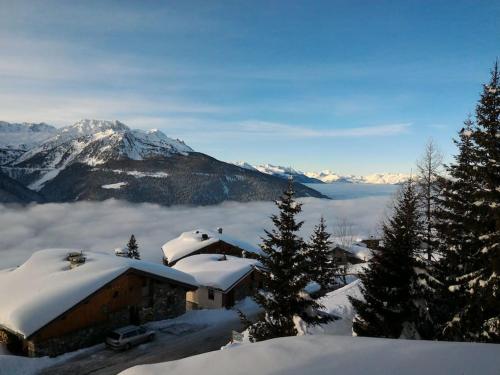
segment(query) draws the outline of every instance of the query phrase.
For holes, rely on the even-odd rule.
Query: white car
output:
[[[135,326],[131,325],[121,328],[117,329],[109,333],[106,338],[106,345],[113,349],[124,349],[128,350],[133,346],[138,345],[145,342],[152,341],[155,337],[155,332],[151,330],[147,330],[145,327],[139,326]]]

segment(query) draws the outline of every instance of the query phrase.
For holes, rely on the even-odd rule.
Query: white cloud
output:
[[[264,229],[270,226],[269,215],[276,211],[272,202],[258,202],[246,203],[228,202],[217,206],[201,207],[165,207],[149,204],[132,204],[111,200],[103,202],[84,202],[61,204],[49,204],[29,206],[24,208],[0,205],[0,269],[21,264],[36,250],[45,248],[62,247],[112,251],[115,247],[124,246],[131,233],[135,234],[138,240],[143,258],[148,260],[161,261],[161,245],[184,231],[200,227],[210,229],[221,226],[226,233],[255,244],[259,243]],[[351,200],[325,200],[310,198],[304,199],[302,219],[306,221],[303,228],[303,235],[307,237],[321,215],[325,217],[328,223],[332,224],[339,218],[346,218],[354,224],[354,233],[364,236],[375,232],[387,206],[388,197],[371,197]]]
[[[412,124],[406,123],[369,126],[345,128],[329,129],[320,129],[301,126],[294,126],[286,124],[258,121],[246,121],[239,124],[244,132],[261,134],[263,135],[288,136],[300,138],[305,137],[312,138],[329,137],[333,138],[348,137],[383,136],[388,136],[406,133]]]

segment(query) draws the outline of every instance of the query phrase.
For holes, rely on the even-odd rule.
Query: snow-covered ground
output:
[[[126,182],[119,182],[117,183],[104,185],[100,186],[104,189],[121,189],[123,187],[128,185],[128,183]]]
[[[77,351],[64,354],[55,358],[46,357],[32,358],[14,355],[11,355],[4,346],[0,345],[0,375],[32,375],[36,374],[41,370],[47,367],[56,365],[60,363],[63,363],[78,355],[86,355],[100,349],[104,349],[104,344],[100,344],[93,347],[82,349]]]
[[[349,336],[352,336],[352,321],[355,313],[351,304],[348,299],[349,296],[358,298],[362,298],[359,280],[355,280],[349,284],[328,294],[319,301],[324,306],[323,310],[340,318],[326,325],[309,328],[309,334],[325,334]]]
[[[105,348],[104,343],[92,347],[69,353],[53,358],[46,357],[32,358],[10,355],[6,349],[0,345],[0,375],[34,375],[45,369],[47,374],[68,373],[76,374],[90,372],[94,373],[109,368],[112,373],[116,373],[115,366],[119,371],[132,365],[127,365],[128,361],[133,364],[155,361],[166,360],[165,355],[171,355],[175,358],[181,358],[193,348],[198,353],[208,350],[213,350],[218,348],[208,347],[204,349],[204,340],[228,337],[230,330],[239,327],[239,316],[235,310],[215,309],[190,311],[179,317],[172,319],[148,323],[147,328],[157,331],[157,338],[152,342],[125,352],[115,352]],[[249,316],[254,316],[259,312],[259,308],[252,300],[247,298],[234,306]],[[187,347],[182,349],[181,345]]]
[[[157,375],[196,374],[211,375],[230,374],[319,375],[331,374],[354,375],[370,374],[377,375],[419,375],[426,374],[447,375],[466,374],[498,375],[500,367],[500,346],[491,344],[479,344],[399,340],[320,335],[280,338],[259,343],[237,346],[226,350],[202,354],[177,361],[134,367],[123,372],[122,375]]]

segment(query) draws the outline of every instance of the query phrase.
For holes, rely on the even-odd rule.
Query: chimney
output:
[[[66,259],[70,262],[70,269],[76,268],[77,267],[85,263],[86,259],[87,258],[83,255],[83,251],[79,252],[69,252]]]

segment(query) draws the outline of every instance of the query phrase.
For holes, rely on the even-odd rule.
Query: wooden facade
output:
[[[185,297],[187,291],[195,289],[196,287],[133,269],[129,269],[71,308],[55,318],[26,338],[11,332],[3,331],[5,336],[9,336],[8,344],[10,349],[29,356],[54,355],[92,345],[103,341],[108,331],[113,329],[131,324],[141,324],[147,321],[165,319],[180,315],[185,312],[186,306]]]
[[[252,252],[247,251],[236,246],[221,240],[210,244],[206,246],[190,253],[182,257],[170,262],[168,259],[163,259],[165,265],[172,266],[176,264],[180,260],[193,255],[204,254],[220,254],[231,255],[237,257],[244,257],[253,259],[257,259],[257,254]]]

